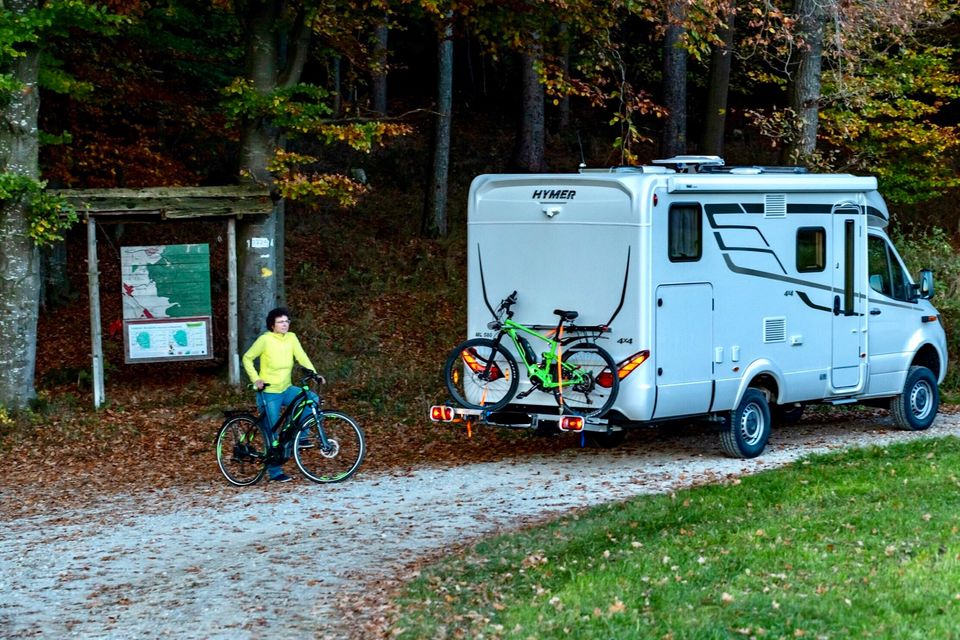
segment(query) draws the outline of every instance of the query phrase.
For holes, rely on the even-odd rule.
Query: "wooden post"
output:
[[[240,385],[240,369],[238,347],[238,288],[237,265],[236,230],[236,220],[233,216],[228,221],[228,263],[227,267],[228,285],[228,346],[229,382],[234,385]]]
[[[103,352],[102,346],[101,319],[99,293],[99,276],[97,252],[96,225],[93,217],[88,215],[87,224],[88,262],[88,285],[90,309],[92,360],[93,394],[94,407],[99,408],[105,400]]]

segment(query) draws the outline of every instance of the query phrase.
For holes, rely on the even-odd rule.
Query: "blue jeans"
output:
[[[266,417],[265,429],[271,442],[280,434],[273,432],[273,428],[280,416],[283,407],[293,403],[300,391],[298,386],[291,386],[281,393],[272,393],[265,391],[257,392],[257,405],[261,415]],[[276,477],[282,473],[282,467],[272,465],[267,467],[267,474],[271,479]],[[312,390],[308,396],[316,402],[319,398]]]

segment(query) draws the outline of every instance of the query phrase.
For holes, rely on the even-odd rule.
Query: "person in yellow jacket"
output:
[[[303,349],[296,335],[289,331],[290,321],[288,309],[280,307],[269,311],[266,320],[267,331],[259,336],[243,357],[244,370],[257,390],[258,405],[261,415],[266,415],[266,427],[270,438],[276,437],[272,429],[281,414],[282,407],[294,401],[300,389],[292,384],[292,372],[295,362],[316,373],[316,369]],[[282,472],[281,466],[271,466],[267,468],[269,479],[286,483],[292,479]],[[259,358],[259,371],[253,362]],[[317,396],[311,392],[313,399],[317,401]]]

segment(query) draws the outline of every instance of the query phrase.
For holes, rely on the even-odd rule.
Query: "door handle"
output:
[[[840,314],[840,296],[836,295],[834,299],[833,310],[833,314],[836,316]]]
[[[870,315],[879,315],[881,314],[881,310],[877,308],[871,308],[870,313]]]

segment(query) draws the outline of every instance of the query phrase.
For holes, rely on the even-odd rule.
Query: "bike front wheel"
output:
[[[513,399],[518,387],[518,368],[515,358],[500,344],[487,338],[475,338],[461,343],[449,354],[444,370],[444,379],[448,392],[457,403],[466,408],[495,411],[503,407]]]
[[[600,346],[591,342],[583,341],[574,343],[564,349],[562,356],[563,385],[554,390],[555,398],[564,413],[587,417],[602,416],[614,404],[619,388],[618,368],[611,355]]]
[[[225,478],[234,486],[248,486],[257,482],[264,476],[268,445],[267,437],[257,419],[250,414],[231,418],[222,425],[216,437],[216,453],[218,465]]]
[[[295,441],[294,458],[298,467],[303,475],[314,482],[323,483],[333,483],[345,480],[354,474],[360,466],[366,452],[364,434],[357,422],[346,414],[338,411],[325,410],[317,414],[320,418],[319,423],[315,416],[308,417],[300,429]]]

